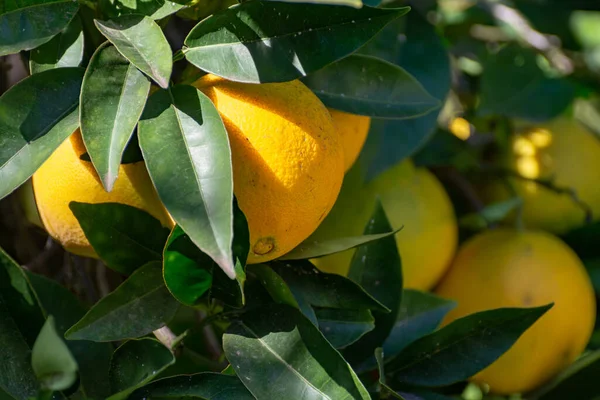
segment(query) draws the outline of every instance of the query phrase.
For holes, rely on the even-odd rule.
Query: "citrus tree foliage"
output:
[[[84,302],[64,286],[37,273],[44,268],[20,265],[18,252],[0,250],[0,399],[300,399],[449,399],[461,393],[465,381],[498,359],[527,329],[552,308],[552,304],[527,308],[500,308],[469,315],[439,328],[454,302],[403,286],[402,259],[393,236],[403,227],[390,225],[383,206],[377,202],[363,235],[321,242],[307,241],[278,260],[246,266],[249,249],[248,223],[234,196],[231,150],[225,125],[211,99],[190,84],[208,72],[235,82],[263,84],[300,80],[328,107],[373,118],[369,139],[359,160],[369,180],[411,155],[418,164],[463,171],[472,167],[481,147],[468,147],[444,128],[445,109],[463,103],[476,128],[503,139],[508,117],[542,122],[565,111],[576,97],[590,97],[598,88],[598,37],[559,31],[577,11],[598,9],[596,2],[543,2],[539,9],[524,1],[510,9],[523,20],[503,19],[493,2],[483,1],[477,6],[438,7],[435,1],[315,0],[216,2],[155,0],[7,0],[0,2],[0,56],[23,57],[31,75],[5,90],[0,99],[0,199],[10,198],[78,127],[81,131],[86,154],[106,192],[118,183],[120,166],[144,160],[156,190],[176,224],[170,231],[149,213],[118,203],[70,203],[70,208],[101,261],[116,277],[99,297],[90,292]],[[593,352],[531,398],[589,399],[600,394],[594,379],[599,357]],[[598,277],[597,223],[568,234],[565,238]],[[466,229],[480,229],[505,217],[519,201],[488,208],[458,210]],[[310,259],[357,248],[348,277],[319,271]],[[75,257],[68,274],[90,273],[90,265]],[[536,30],[562,38],[566,51]],[[592,103],[587,123],[598,127]],[[34,262],[51,265],[57,257],[45,257]],[[546,46],[531,38],[537,34],[549,41]],[[548,24],[544,14],[559,22]]]

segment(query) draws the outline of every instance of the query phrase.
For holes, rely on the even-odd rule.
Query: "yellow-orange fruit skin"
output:
[[[455,253],[458,237],[457,222],[451,202],[442,185],[432,173],[422,168],[415,168],[411,161],[407,160],[391,168],[366,184],[362,181],[359,165],[351,169],[346,176],[339,199],[331,213],[311,238],[318,241],[361,235],[375,207],[375,203],[379,198],[392,228],[404,227],[395,236],[402,263],[404,286],[412,289],[429,290],[436,284],[448,268]],[[355,249],[347,251],[312,260],[323,271],[347,276]]]
[[[48,233],[68,251],[81,256],[98,257],[69,207],[71,201],[86,203],[103,203],[114,202],[129,205],[146,211],[162,222],[166,226],[171,226],[170,219],[159,199],[143,162],[121,165],[112,192],[105,191],[91,162],[79,159],[86,151],[80,132],[76,132],[63,142],[36,172],[32,179],[35,198],[41,220]]]
[[[509,178],[509,182],[523,202],[523,222],[527,228],[544,230],[557,234],[563,234],[585,223],[585,209],[575,202],[568,192],[559,193],[534,181],[551,181],[557,188],[572,189],[579,199],[589,207],[594,220],[600,220],[600,191],[596,184],[600,179],[600,139],[576,120],[565,117],[561,117],[541,125],[520,124],[517,133],[511,137],[507,152],[501,161],[502,167],[518,174],[527,179]],[[512,195],[505,182],[495,182],[485,186],[484,197],[491,202],[504,201]]]
[[[474,381],[488,384],[492,392],[500,394],[522,393],[532,390],[550,379],[572,362],[584,349],[592,333],[595,321],[596,307],[594,292],[589,278],[582,263],[571,249],[559,239],[542,231],[519,231],[512,229],[499,229],[481,233],[465,243],[460,249],[450,269],[436,289],[438,295],[457,301],[457,307],[449,313],[444,321],[444,325],[458,318],[480,311],[504,307],[532,307],[554,303],[553,307],[522,335],[514,345],[495,362],[473,377]]]
[[[331,209],[339,193],[344,173],[343,149],[329,113],[326,108],[314,94],[299,81],[258,85],[233,82],[208,74],[193,84],[213,101],[222,118],[228,133],[232,154],[234,193],[248,221],[250,233],[250,246],[249,263],[258,263],[268,261],[287,253],[309,236]]]
[[[333,109],[328,109],[332,117],[335,128],[340,136],[344,152],[344,168],[347,172],[356,161],[366,141],[370,126],[371,118],[369,117],[353,114]]]

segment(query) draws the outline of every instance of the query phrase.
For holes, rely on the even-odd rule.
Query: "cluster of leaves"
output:
[[[1,256],[2,344],[4,364],[0,378],[0,387],[9,398],[26,399],[41,391],[58,397],[127,399],[192,397],[204,399],[341,398],[445,398],[431,390],[463,381],[495,360],[551,306],[526,309],[498,309],[472,315],[435,330],[454,303],[419,291],[402,289],[401,259],[383,209],[378,205],[362,237],[326,243],[305,243],[282,260],[242,268],[248,249],[248,230],[242,213],[237,210],[233,250],[240,265],[236,280],[232,280],[176,226],[169,235],[151,215],[123,204],[70,204],[94,248],[106,264],[130,277],[87,311],[69,291],[52,281],[24,270],[2,252]],[[201,308],[210,304],[206,325],[225,328],[219,341],[230,367],[218,374],[203,365],[182,366],[193,331],[166,340],[161,333],[181,308]],[[320,272],[305,258],[341,251],[360,245],[353,260],[349,278]],[[122,343],[115,350],[109,342]],[[161,342],[148,336],[154,332]]]
[[[370,178],[415,152],[436,133],[437,109],[450,90],[450,63],[446,46],[424,16],[407,8],[378,7],[355,0],[333,0],[315,4],[256,0],[209,12],[194,4],[135,0],[70,1],[27,0],[0,4],[0,55],[25,52],[32,75],[10,89],[0,99],[0,199],[8,195],[25,182],[71,133],[80,127],[90,160],[107,192],[113,188],[121,162],[145,161],[158,194],[178,225],[170,232],[144,211],[117,204],[71,204],[71,208],[103,263],[128,279],[91,308],[82,305],[66,288],[23,269],[2,251],[0,256],[0,398],[146,399],[151,398],[250,399],[364,399],[377,398],[444,399],[454,392],[453,386],[480,371],[506,351],[549,307],[492,310],[468,316],[438,330],[438,325],[454,304],[432,295],[402,288],[401,259],[383,208],[377,206],[363,236],[324,243],[304,243],[279,261],[246,267],[249,234],[246,222],[233,197],[231,154],[225,128],[212,102],[190,84],[207,71],[234,81],[257,83],[282,82],[300,78],[329,107],[375,118],[364,156]],[[512,111],[528,104],[527,99],[482,83],[482,108],[491,114],[522,116]],[[358,247],[348,278],[319,272],[307,259]],[[174,53],[162,29],[175,14],[200,20]],[[223,370],[196,352],[196,340],[207,329],[216,334],[217,345],[230,365]],[[548,398],[577,384],[591,372],[590,367],[573,372],[542,395]],[[543,77],[541,93],[573,90],[560,79]],[[177,318],[188,312],[205,315],[200,328],[192,322],[176,330]],[[518,87],[535,87],[541,69],[532,67],[518,77],[528,80]],[[488,78],[494,69],[512,48],[496,53]],[[184,73],[173,72],[177,63],[184,63]],[[581,365],[596,365],[595,355]],[[160,87],[150,97],[152,85]]]

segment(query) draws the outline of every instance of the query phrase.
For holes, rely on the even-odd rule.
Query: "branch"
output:
[[[153,331],[154,336],[166,347],[173,352],[174,347],[177,343],[176,342],[177,336],[171,331],[169,327],[165,325],[163,327]]]
[[[572,60],[564,53],[560,47],[560,40],[554,36],[544,35],[533,28],[529,22],[520,12],[515,9],[503,4],[489,0],[482,0],[481,5],[488,10],[493,17],[498,21],[504,23],[514,30],[520,40],[544,55],[548,60],[552,66],[563,74],[568,75],[574,72],[575,67]]]
[[[482,171],[487,172],[502,177],[510,176],[520,180],[534,183],[550,190],[558,194],[565,194],[570,196],[571,200],[581,208],[585,215],[585,223],[587,224],[592,222],[593,218],[593,213],[591,207],[581,199],[578,197],[576,190],[570,187],[557,186],[553,181],[553,179],[548,179],[528,178],[521,175],[515,171],[509,169],[499,168],[490,168],[482,167]]]

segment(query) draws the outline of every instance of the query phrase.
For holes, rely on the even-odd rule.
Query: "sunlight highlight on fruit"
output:
[[[451,133],[457,137],[462,140],[467,140],[471,136],[472,132],[470,123],[466,119],[458,117],[452,120],[449,124],[449,129]]]

